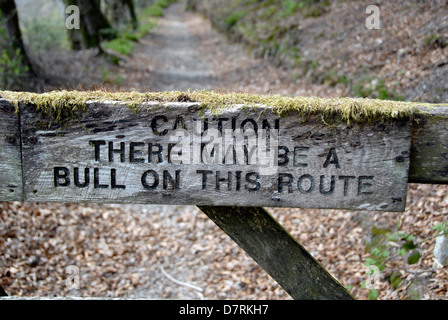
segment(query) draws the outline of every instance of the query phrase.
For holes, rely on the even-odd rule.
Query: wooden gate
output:
[[[181,204],[196,205],[241,247],[295,299],[352,299],[351,295],[262,207],[281,207],[397,211],[405,209],[408,182],[446,184],[448,180],[448,107],[439,105],[416,104],[360,99],[310,99],[249,96],[212,94],[201,92],[115,95],[95,92],[82,99],[80,92],[58,92],[44,95],[0,92],[0,174],[0,201],[104,203]]]

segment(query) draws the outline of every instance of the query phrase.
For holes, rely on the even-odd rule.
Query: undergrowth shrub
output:
[[[25,81],[27,76],[26,73],[29,71],[27,66],[23,65],[23,57],[22,53],[19,49],[15,49],[12,44],[9,40],[4,27],[0,25],[0,51],[1,49],[0,58],[0,89],[4,89],[8,90],[13,89],[17,87],[21,87]],[[2,13],[0,10],[0,22]]]

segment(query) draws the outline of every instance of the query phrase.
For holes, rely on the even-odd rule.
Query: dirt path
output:
[[[311,86],[299,81],[293,81],[289,73],[274,67],[264,60],[251,58],[248,52],[234,44],[229,44],[225,36],[213,29],[209,21],[194,13],[185,11],[183,3],[176,3],[165,10],[165,16],[159,19],[156,29],[143,39],[134,52],[131,59],[122,67],[121,72],[124,79],[120,86],[122,90],[134,89],[148,91],[203,89],[230,92],[250,92],[264,94],[276,93],[284,95],[307,95],[336,96],[341,93],[336,89],[315,85]]]
[[[200,30],[194,26],[202,23],[201,18],[193,14],[183,11],[184,4],[180,3],[172,6],[165,11],[165,16],[159,20],[155,31],[143,39],[140,46],[134,51],[132,60],[125,67],[129,82],[152,91],[200,89],[206,89],[211,90],[214,86],[214,79],[213,68],[209,58],[203,54]],[[134,71],[130,76],[129,70]]]

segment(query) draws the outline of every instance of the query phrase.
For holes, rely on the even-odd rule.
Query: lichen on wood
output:
[[[406,102],[359,98],[329,98],[307,97],[288,97],[277,95],[261,95],[245,93],[222,93],[201,90],[197,91],[141,92],[134,91],[130,92],[123,92],[60,90],[40,94],[27,92],[0,91],[0,96],[12,102],[18,111],[19,102],[36,106],[38,111],[50,116],[53,121],[60,122],[72,118],[75,112],[87,112],[87,102],[91,101],[108,102],[119,102],[127,104],[131,109],[138,110],[140,106],[147,102],[171,103],[176,102],[197,102],[203,110],[208,110],[213,114],[219,115],[223,110],[239,105],[245,107],[256,108],[260,106],[266,106],[281,117],[295,113],[299,118],[306,119],[311,116],[315,116],[324,122],[331,121],[342,121],[348,123],[357,123],[382,122],[390,120],[412,120],[418,115],[424,113],[419,107],[425,107],[429,109],[437,105],[425,103]]]

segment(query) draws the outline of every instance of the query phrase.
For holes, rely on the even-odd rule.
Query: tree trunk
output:
[[[123,13],[123,5],[122,0],[105,0],[105,12],[107,17],[111,23],[115,26],[119,26],[122,21],[123,21],[125,17]]]
[[[0,0],[0,10],[2,14],[0,23],[4,25],[8,39],[12,46],[14,50],[19,50],[22,57],[22,64],[27,67],[29,72],[33,73],[32,67],[27,55],[23,42],[21,32],[19,26],[19,21],[18,14],[14,0]]]
[[[68,29],[68,37],[70,44],[72,50],[79,50],[83,49],[83,35],[85,31],[85,27],[83,23],[80,23],[79,28],[81,29]],[[73,5],[78,5],[76,0],[63,0],[64,3],[66,7]],[[64,14],[65,12],[65,7],[64,9]]]
[[[138,28],[138,19],[135,10],[134,0],[105,0],[106,6],[107,15],[114,26],[119,26],[120,24],[124,24],[129,22],[126,14],[124,14],[125,6],[129,12],[130,22],[134,30]]]
[[[91,48],[96,47],[100,48],[100,44],[102,40],[111,40],[116,37],[111,25],[100,9],[99,2],[95,1],[87,0],[76,0],[78,6],[80,10],[81,20],[82,24],[84,24],[85,28],[83,31],[83,37],[86,48]]]
[[[135,10],[134,0],[122,0],[124,4],[128,6],[129,11],[131,19],[131,23],[134,30],[136,30],[137,29],[139,25],[138,20],[136,15]]]

